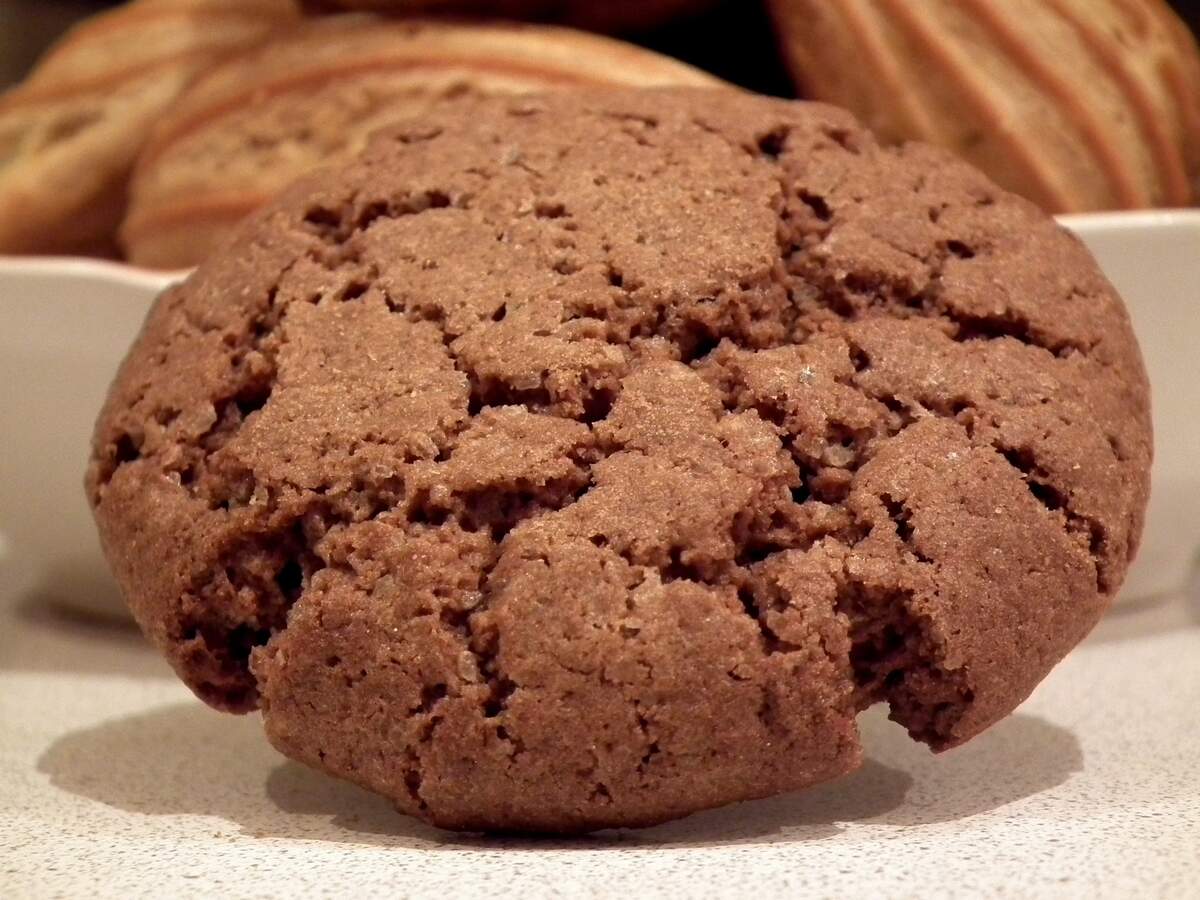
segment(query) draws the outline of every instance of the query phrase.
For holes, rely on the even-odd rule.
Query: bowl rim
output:
[[[134,287],[158,291],[185,278],[190,270],[151,270],[112,260],[73,256],[0,256],[0,278],[65,277],[84,279],[95,279],[117,282]]]
[[[1200,208],[1180,208],[1176,209],[1152,209],[1059,215],[1055,217],[1060,224],[1074,231],[1087,232],[1112,231],[1139,231],[1181,227],[1200,230]]]

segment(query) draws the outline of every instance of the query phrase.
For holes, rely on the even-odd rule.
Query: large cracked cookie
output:
[[[942,152],[916,145],[882,149],[845,113],[826,107],[716,92],[618,91],[472,102],[381,134],[358,163],[299,183],[153,309],[99,419],[88,485],[107,552],[141,626],[201,698],[233,712],[261,708],[271,741],[290,756],[388,795],[403,810],[450,828],[570,831],[652,823],[715,805],[802,787],[853,770],[860,760],[855,714],[881,700],[916,738],[940,750],[966,740],[1010,712],[1098,619],[1120,584],[1140,534],[1151,448],[1146,378],[1123,306],[1082,246],[1043,214]]]

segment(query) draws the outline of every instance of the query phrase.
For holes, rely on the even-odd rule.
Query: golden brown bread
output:
[[[216,59],[259,40],[275,27],[299,15],[291,0],[139,0],[94,17],[73,29],[48,52],[25,82],[0,97],[0,253],[103,252],[110,249],[124,207],[126,183],[135,158],[154,122],[196,75]]]
[[[382,125],[426,112],[433,106],[467,95],[529,92],[573,86],[606,84],[713,86],[714,78],[676,61],[616,40],[552,26],[441,22],[429,20],[384,20],[370,15],[348,15],[311,21],[251,52],[227,61],[195,84],[160,123],[140,160],[132,183],[130,210],[122,228],[122,242],[132,262],[163,268],[190,266],[200,261],[237,220],[266,201],[297,176],[319,165],[344,159],[360,150],[369,134]]]
[[[1160,0],[930,0],[770,0],[784,50],[804,93],[848,107],[890,141],[920,139],[950,147],[1000,182],[1056,213],[1190,204],[1200,167],[1200,55],[1189,31]]]

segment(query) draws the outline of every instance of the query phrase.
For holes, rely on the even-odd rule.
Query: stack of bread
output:
[[[157,121],[194,79],[215,62],[264,39],[271,32],[299,18],[290,0],[136,0],[79,25],[46,54],[24,83],[0,97],[0,252],[91,252],[111,250],[123,211],[129,174]]]
[[[804,93],[849,108],[886,140],[924,140],[950,148],[1008,188],[1023,194],[1054,213],[1191,204],[1200,160],[1200,59],[1193,36],[1162,0],[802,0],[771,0],[784,52]]]
[[[608,84],[646,87],[672,85],[713,86],[716,79],[676,61],[606,37],[553,26],[487,22],[469,25],[416,19],[387,20],[353,15],[313,20],[213,69],[178,100],[143,148],[129,190],[129,208],[120,235],[131,262],[155,268],[192,265],[237,221],[306,170],[354,156],[378,127],[429,111],[433,106],[476,95],[519,93]]]
[[[649,50],[564,26],[610,31],[647,28],[712,5],[701,0],[135,0],[76,27],[46,55],[26,81],[0,98],[0,252],[115,254],[149,267],[187,267],[203,258],[235,222],[306,170],[355,155],[374,129],[467,95],[537,92],[581,85],[712,86],[716,78]],[[848,107],[887,142],[917,139],[945,146],[1053,213],[1191,204],[1200,163],[1200,55],[1188,30],[1160,0],[930,0],[769,0],[781,47],[802,95]],[[444,14],[491,16],[486,20],[429,18]],[[537,19],[541,24],[520,25],[500,19]]]
[[[405,19],[350,14],[305,21],[295,0],[134,0],[76,27],[48,53],[24,82],[0,99],[0,253],[122,253],[133,262],[156,267],[187,267],[201,260],[227,227],[308,168],[353,154],[372,129],[448,99],[470,94],[536,92],[580,85],[713,85],[717,79],[664,56],[606,37],[550,25]],[[617,3],[603,20],[584,15],[583,22],[612,26],[640,19],[646,12],[639,3]],[[531,11],[509,3],[509,12]]]

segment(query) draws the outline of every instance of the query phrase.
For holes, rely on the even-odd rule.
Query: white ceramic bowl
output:
[[[104,561],[82,487],[93,423],[118,365],[136,334],[153,299],[173,278],[117,264],[79,259],[0,258],[0,577],[10,577],[17,571],[33,579],[40,596],[94,611],[120,612],[124,609]]]
[[[1060,220],[1084,240],[1128,306],[1150,376],[1155,436],[1155,453],[1151,497],[1141,547],[1122,590],[1121,600],[1147,598],[1183,589],[1200,548],[1200,286],[1200,209],[1065,216]]]
[[[17,567],[31,570],[42,596],[79,607],[111,612],[122,609],[99,549],[81,486],[92,425],[120,359],[137,332],[154,295],[180,275],[151,273],[120,265],[74,259],[50,260],[0,259],[0,571]],[[1200,447],[1200,295],[1200,210],[1067,217],[1063,221],[1087,242],[1129,306],[1148,366],[1154,391],[1156,447],[1152,497],[1141,551],[1122,592],[1122,599],[1145,598],[1182,587],[1200,544],[1200,469],[1194,460]]]

